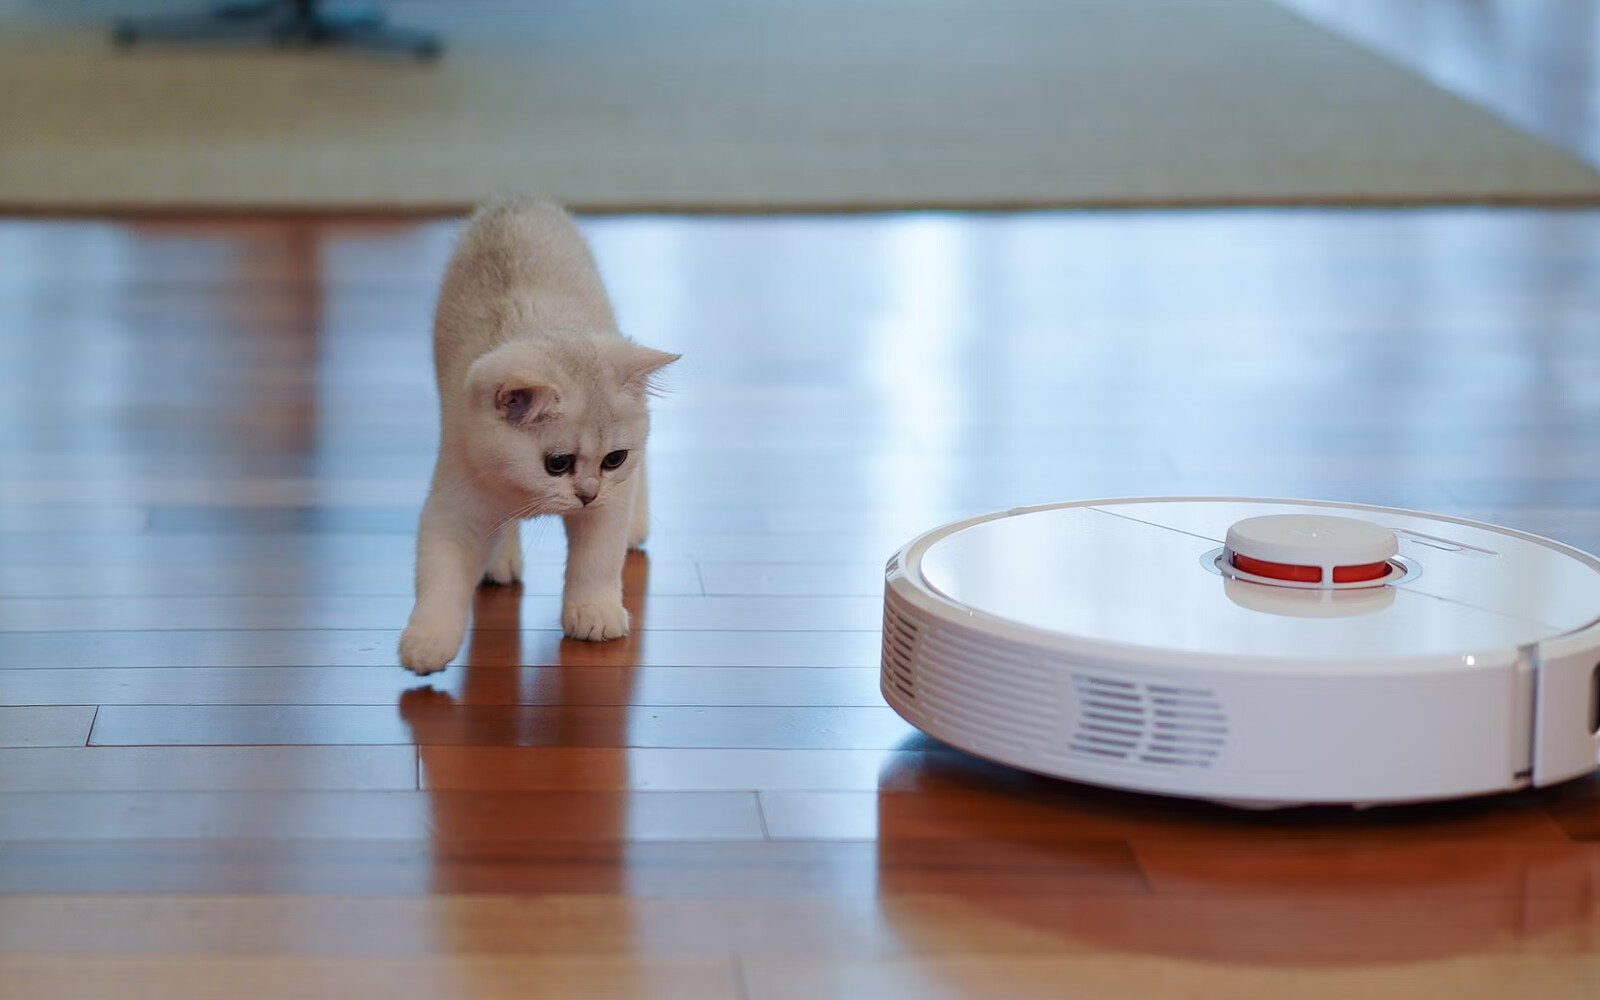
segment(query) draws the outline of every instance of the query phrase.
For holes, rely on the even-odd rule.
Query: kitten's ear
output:
[[[652,349],[628,342],[620,350],[614,365],[621,379],[623,391],[643,394],[653,394],[659,390],[656,377],[663,368],[680,359],[681,355]]]
[[[468,397],[475,406],[492,407],[501,419],[515,425],[527,425],[554,414],[559,402],[559,395],[546,376],[539,374],[540,366],[509,356],[503,347],[483,356],[473,363],[467,374]]]
[[[555,389],[551,386],[513,379],[498,386],[494,389],[493,402],[502,419],[517,426],[531,424],[553,411],[559,399]]]

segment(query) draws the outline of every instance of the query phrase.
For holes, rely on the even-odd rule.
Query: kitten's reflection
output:
[[[521,632],[522,585],[481,588],[475,598],[473,626],[461,658],[428,684],[404,691],[398,707],[420,752],[422,788],[428,793],[433,821],[431,890],[446,893],[476,892],[615,891],[622,883],[629,782],[625,752],[636,667],[645,626],[649,567],[647,555],[631,551],[624,569],[624,603],[633,619],[631,636],[605,643],[573,642],[552,630]]]

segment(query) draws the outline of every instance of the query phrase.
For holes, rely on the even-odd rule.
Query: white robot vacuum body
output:
[[[985,758],[1051,776],[1133,790],[1259,807],[1322,803],[1378,804],[1448,799],[1547,785],[1589,774],[1600,760],[1600,558],[1524,532],[1453,518],[1373,506],[1236,498],[1137,498],[1048,505],[974,518],[926,532],[894,556],[887,570],[881,684],[884,699],[908,722],[937,739]]]

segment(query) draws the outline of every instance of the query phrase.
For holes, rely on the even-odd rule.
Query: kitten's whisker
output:
[[[552,519],[541,519],[531,522],[532,536],[531,542],[525,539],[525,552],[531,543],[532,548],[537,548],[543,541],[551,527]]]
[[[500,519],[494,526],[490,528],[488,534],[495,535],[511,523],[518,520],[537,516],[543,501],[533,500],[516,509],[510,514]]]

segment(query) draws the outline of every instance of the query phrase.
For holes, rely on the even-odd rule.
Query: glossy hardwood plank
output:
[[[1308,997],[1430,998],[1435,997],[1493,1000],[1510,996],[1538,996],[1558,1000],[1589,998],[1600,981],[1600,958],[1585,956],[1557,960],[1532,956],[1486,956],[1393,965],[1370,965],[1348,968],[1274,969],[1235,967],[1144,956],[1007,956],[1003,958],[956,955],[912,960],[844,961],[823,964],[791,960],[750,960],[743,964],[750,1000],[784,1000],[825,996],[842,1000],[982,998],[1029,1000],[1067,995],[1129,997],[1181,995],[1202,1000]]]
[[[415,749],[401,746],[189,747],[126,747],[104,748],[80,746],[69,748],[0,749],[0,792],[209,791],[411,790],[417,787],[417,762]]]
[[[410,566],[387,562],[336,563],[317,567],[289,564],[262,564],[239,567],[231,573],[207,573],[192,567],[150,563],[100,564],[90,567],[51,565],[0,565],[0,599],[27,597],[86,599],[95,598],[226,596],[407,597],[412,593]],[[632,594],[695,595],[703,593],[697,566],[686,562],[654,562],[646,572],[624,574],[625,591]],[[544,596],[560,595],[560,571],[529,573],[521,585],[521,594]]]
[[[146,630],[167,631],[236,629],[253,630],[295,629],[372,630],[403,624],[412,606],[411,597],[113,597],[87,601],[77,598],[14,598],[0,604],[0,632],[111,631]],[[706,597],[652,596],[647,606],[649,628],[668,631],[864,631],[877,629],[882,617],[881,598],[840,596],[802,597]],[[488,629],[517,629],[525,622],[534,627],[560,627],[560,598],[555,596],[518,596],[512,587],[503,592],[484,591],[477,600],[474,622]]]
[[[1088,954],[1114,947],[1178,958],[1297,966],[1413,961],[1473,954],[1591,955],[1600,936],[1600,915],[1576,893],[1563,897],[1523,897],[1511,888],[1499,895],[1413,898],[1400,891],[1363,899],[1288,898],[1169,899],[1111,892],[1065,896],[899,895],[885,901],[866,897],[738,899],[631,898],[615,895],[368,897],[248,896],[9,896],[0,954],[112,955],[171,954],[204,949],[227,954],[407,956],[438,954],[629,954],[645,957],[785,957],[819,959],[898,956]]]
[[[88,742],[90,728],[97,712],[94,705],[0,707],[0,747],[82,747]]]
[[[1591,776],[1587,779],[1570,783],[1557,790],[1546,808],[1571,838],[1577,840],[1600,843],[1600,778]]]
[[[1069,499],[1111,496],[1236,494],[1302,496],[1430,509],[1453,502],[1451,488],[1483,482],[1481,467],[1466,469],[1457,458],[1434,473],[1422,444],[1362,468],[1328,467],[1304,455],[1304,449],[1320,450],[1324,437],[1349,438],[1349,431],[1303,428],[1299,454],[1283,456],[1283,467],[1255,464],[1243,468],[1227,452],[1210,453],[1211,441],[1173,441],[1178,458],[1146,470],[1127,467],[1099,470],[1057,449],[1061,466],[1034,467],[1038,450],[1054,446],[1043,442],[1020,456],[957,456],[949,468],[906,459],[885,468],[838,469],[837,462],[786,468],[783,475],[707,483],[687,473],[677,483],[663,473],[664,485],[685,491],[710,490],[719,503],[762,504],[777,495],[815,503],[839,503],[861,512],[886,501],[868,485],[875,479],[891,475],[957,483],[931,500],[962,513],[977,513]],[[322,565],[360,561],[401,568],[410,564],[411,538],[406,534],[308,532],[294,533],[100,533],[82,536],[70,533],[11,535],[3,560],[6,565],[140,566],[166,554],[172,564],[204,568],[225,557],[234,566]],[[892,551],[912,532],[953,519],[950,515],[922,513],[898,518],[903,524],[869,532],[834,530],[838,537],[820,534],[810,548],[793,531],[671,530],[660,514],[654,516],[663,529],[648,543],[652,557],[669,563],[695,560],[847,563],[865,549]],[[19,479],[6,496],[32,505],[69,504],[84,493],[132,491],[150,504],[173,492],[188,501],[230,505],[292,489],[296,497],[329,487],[310,476],[277,487],[278,477],[211,479],[203,467],[151,479],[102,479],[64,473]],[[555,566],[565,551],[553,540],[526,552],[531,566]],[[1047,430],[1057,436],[1100,430],[1084,417]],[[370,488],[414,492],[425,489],[425,478]],[[1494,397],[1473,402],[1483,407],[1515,407],[1521,399]],[[1219,436],[1251,433],[1249,428],[1220,423],[1208,429]],[[1360,431],[1380,449],[1381,423]],[[1559,434],[1560,425],[1535,425],[1529,434]],[[1575,481],[1594,482],[1586,468],[1569,473]],[[699,456],[683,456],[692,470],[709,459]],[[842,436],[832,448],[854,448],[854,440]],[[1411,466],[1404,480],[1386,466]],[[1335,392],[1332,386],[1314,385],[1302,392]],[[817,482],[844,476],[843,482],[823,488]],[[420,478],[432,460],[418,459]],[[1380,398],[1362,404],[1378,408]],[[1563,472],[1557,465],[1546,476]]]
[[[1164,896],[1355,900],[1373,895],[1411,893],[1414,898],[1434,897],[1446,904],[1479,896],[1513,896],[1518,899],[1550,896],[1570,899],[1582,909],[1600,913],[1600,901],[1593,893],[1600,885],[1600,844],[1498,836],[1405,838],[1392,836],[1290,841],[1263,843],[1261,838],[1245,838],[1236,843],[1135,840],[1132,846],[1154,890]]]
[[[371,706],[106,706],[100,710],[90,741],[95,746],[183,745],[380,744],[540,746],[630,746],[869,749],[893,749],[914,738],[914,731],[885,706],[806,708],[785,707],[555,706],[456,705],[448,695],[426,687],[416,689],[397,707]]]
[[[331,895],[622,893],[638,898],[866,898],[947,893],[1006,897],[1147,893],[1149,889],[1127,844],[1102,841],[1055,841],[1002,850],[982,841],[909,841],[884,843],[735,841],[499,840],[493,842],[181,840],[0,841],[0,893],[245,893]]]
[[[0,973],[17,995],[44,1000],[112,995],[166,997],[178,1000],[231,1000],[242,995],[241,984],[249,983],[248,995],[320,998],[381,997],[400,999],[468,995],[486,1000],[537,998],[736,1000],[740,998],[732,964],[725,960],[479,956],[424,958],[392,957],[380,964],[358,959],[179,955],[141,958],[91,957],[11,957],[0,960]]]
[[[929,740],[917,740],[890,749],[632,748],[553,746],[437,745],[420,747],[423,786],[444,789],[596,789],[835,791],[879,793],[962,793],[968,798],[980,794],[1027,803],[1063,804],[1112,815],[1147,808],[1150,815],[1188,820],[1242,818],[1232,812],[1172,799],[1149,799],[1036,776],[984,760]],[[1333,832],[1356,820],[1348,810],[1317,810],[1288,824],[1322,825]],[[1503,805],[1534,813],[1550,808],[1561,799],[1537,794]],[[1398,824],[1449,813],[1424,810],[1389,816],[1387,821]],[[1366,817],[1356,826],[1379,829],[1378,817]]]
[[[247,573],[258,566],[282,573],[285,567],[318,567],[333,564],[363,563],[394,571],[404,580],[413,566],[415,541],[412,535],[310,533],[294,534],[101,534],[33,534],[8,537],[0,562],[9,565],[60,565],[88,573],[93,567],[112,566],[118,571],[155,564],[183,567],[197,573],[213,571]],[[796,563],[854,561],[866,553],[880,562],[906,541],[903,531],[884,529],[871,532],[844,532],[815,536],[786,532],[660,532],[648,543],[652,561],[687,562],[706,560]],[[547,549],[527,547],[530,578],[559,577],[564,555],[558,533]],[[1152,493],[1171,477],[1127,484]],[[121,484],[88,482],[74,489],[121,489]],[[792,487],[775,484],[758,488],[762,496]],[[986,510],[1005,501],[990,495]],[[831,474],[826,468],[818,467],[815,476]],[[731,490],[720,489],[724,500]],[[1046,488],[1033,487],[1030,495]],[[1136,488],[1120,492],[1141,493]]]
[[[781,706],[810,707],[879,705],[878,671],[864,668],[630,667],[589,665],[581,667],[504,668],[476,666],[451,670],[429,681],[428,686],[464,705],[540,705]],[[16,669],[5,672],[0,704],[33,705],[80,705],[89,700],[108,705],[391,705],[419,683],[414,675],[386,666],[356,667],[274,667],[85,668],[76,670]]]
[[[891,749],[845,750],[782,749],[711,749],[570,747],[429,746],[421,748],[421,776],[424,787],[445,790],[648,789],[671,790],[834,790],[871,791],[883,788],[940,787],[940,768],[935,762],[962,755],[955,751]],[[963,787],[957,782],[947,782],[946,787]]]
[[[846,595],[881,597],[884,585],[882,567],[865,561],[833,564],[779,564],[756,562],[741,563],[706,561],[699,568],[705,594],[711,595],[768,595],[779,596]],[[921,532],[911,531],[905,534],[907,542]]]
[[[531,897],[443,896],[392,899],[260,896],[93,896],[15,896],[6,900],[7,917],[0,947],[4,953],[169,954],[205,945],[239,954],[360,955],[629,953],[644,956],[790,955],[794,956],[889,955],[968,949],[990,952],[1049,951],[1066,943],[1061,935],[1026,930],[979,909],[968,909],[949,896],[903,896],[888,909],[871,897],[771,899],[639,899],[599,894]],[[1064,916],[1063,898],[1031,901],[1037,915]],[[1077,897],[1086,907],[1104,903],[1108,897]],[[990,901],[1003,910],[1006,900]]]
[[[211,533],[222,535],[373,534],[413,537],[420,512],[420,502],[411,506],[344,505],[340,506],[250,507],[163,505],[147,508],[144,522],[138,527],[151,534],[184,535]],[[671,530],[696,532],[765,531],[769,522],[760,506],[678,504],[653,510],[653,519]],[[552,519],[523,522],[529,556],[554,555],[564,548],[561,528]],[[377,430],[370,444],[363,440],[350,441],[351,446],[361,445],[368,455],[383,448],[395,455],[394,440],[397,428],[392,424]],[[435,431],[430,422],[410,453],[425,463],[432,463]],[[182,441],[174,452],[183,455]]]
[[[294,792],[147,792],[22,792],[0,794],[0,840],[30,841],[206,839],[369,840],[438,840],[476,843],[563,840],[760,840],[764,834],[753,793],[670,793],[532,792],[508,794],[382,791]]]
[[[730,561],[842,562],[852,560],[852,549],[898,544],[908,530],[951,519],[943,515],[880,516],[886,527],[872,531],[853,514],[822,538],[823,549],[809,552],[790,531],[740,530],[721,514],[721,504],[740,502],[754,507],[784,493],[798,499],[847,505],[855,512],[872,510],[885,501],[867,485],[875,478],[890,474],[959,482],[959,494],[938,504],[961,513],[1005,509],[1009,498],[1035,503],[1077,497],[1203,492],[1220,480],[1234,480],[1260,494],[1291,488],[1314,497],[1333,490],[1341,497],[1371,491],[1373,502],[1415,507],[1448,500],[1449,487],[1483,479],[1483,468],[1460,457],[1427,458],[1452,444],[1448,437],[1425,429],[1403,461],[1415,465],[1405,482],[1393,479],[1378,462],[1363,464],[1353,457],[1320,462],[1314,455],[1354,437],[1381,442],[1381,425],[1358,433],[1309,428],[1295,451],[1278,455],[1267,442],[1261,450],[1283,464],[1263,467],[1242,456],[1209,453],[1208,442],[1173,440],[1174,457],[1144,472],[1128,465],[1102,470],[1049,442],[1048,438],[1096,428],[1068,418],[1060,427],[1040,428],[1038,443],[1009,454],[957,452],[945,462],[877,459],[852,469],[826,462],[789,462],[779,473],[720,482],[696,481],[690,472],[710,459],[697,454],[680,457],[688,468],[679,482],[663,473],[664,488],[711,490],[720,505],[702,514],[691,509],[654,513],[660,532],[649,545],[653,558],[666,562],[702,558]],[[15,535],[7,549],[6,563],[51,564],[52,544],[62,565],[137,564],[165,546],[176,564],[204,565],[222,554],[241,564],[274,564],[305,550],[299,559],[322,563],[358,560],[403,565],[410,551],[410,533],[302,531],[276,533],[289,548],[272,547],[263,532],[195,531],[182,532]],[[60,496],[43,496],[34,503],[71,503],[70,490],[107,491],[143,487],[136,483],[35,474],[20,480],[22,489],[40,488],[55,480]],[[1580,453],[1536,466],[1528,455],[1509,465],[1517,471],[1593,481]],[[526,554],[531,566],[559,563],[564,551],[558,529],[541,537],[535,524]],[[1055,450],[1062,466],[1033,466],[1036,452]],[[1518,399],[1493,397],[1473,401],[1482,406],[1516,406]],[[234,489],[259,493],[268,488],[260,481],[242,480]],[[1219,424],[1213,434],[1245,433],[1248,429]],[[850,437],[826,442],[837,450],[855,446]],[[844,482],[823,490],[817,481],[840,477]],[[184,469],[160,480],[163,488],[171,487]],[[1560,428],[1535,426],[1529,430],[1557,434]],[[1332,391],[1320,384],[1304,392]]]
[[[129,533],[145,530],[149,521],[149,514],[145,509],[133,506],[119,505],[93,506],[78,508],[7,503],[0,497],[0,536],[48,533],[91,532]],[[0,597],[6,592],[0,589]]]
[[[1266,896],[1122,898],[1105,897],[1083,900],[1084,909],[1061,907],[1059,913],[1041,912],[1003,900],[985,909],[1017,930],[1047,933],[1053,930],[1086,953],[1110,951],[1256,966],[1305,968],[1372,966],[1473,956],[1532,954],[1553,958],[1595,955],[1597,915],[1579,895],[1523,896],[1510,886],[1500,894],[1458,895],[1373,890],[1347,898]]]
[[[273,630],[33,632],[0,633],[0,672],[7,668],[62,669],[119,667],[366,666],[398,668],[396,652],[400,631],[396,628],[371,630]],[[736,632],[641,630],[622,640],[599,644],[566,641],[553,629],[505,630],[474,629],[456,662],[490,667],[554,665],[584,666],[825,667],[877,668],[882,643],[877,632],[789,632],[781,635],[753,630]]]
[[[1215,839],[1257,842],[1320,840],[1400,842],[1474,840],[1565,842],[1565,832],[1547,813],[1518,802],[1504,801],[1393,809],[1358,814],[1348,808],[1294,811],[1281,818],[1265,819],[1223,807],[1091,792],[1079,796],[1066,784],[1045,794],[1019,795],[995,791],[898,793],[766,791],[760,797],[768,831],[773,838],[886,840],[943,838],[1003,840],[1016,843],[1055,839],[1111,839],[1201,841]]]

